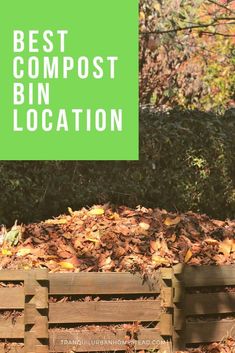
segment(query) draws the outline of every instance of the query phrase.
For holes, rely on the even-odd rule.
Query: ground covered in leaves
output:
[[[89,209],[84,208],[78,211],[68,210],[68,214],[41,222],[22,226],[15,225],[8,231],[3,227],[0,236],[0,269],[9,268],[22,268],[47,267],[51,272],[66,271],[72,271],[76,272],[83,271],[123,271],[149,273],[162,266],[171,266],[178,263],[186,263],[191,265],[214,264],[220,265],[235,263],[235,220],[222,221],[211,219],[205,215],[201,215],[190,212],[182,214],[173,214],[163,210],[140,207],[133,209],[122,207],[115,209],[108,205],[94,206]]]
[[[94,206],[89,209],[84,208],[78,211],[74,211],[69,208],[68,213],[42,222],[25,225],[15,225],[8,231],[3,225],[0,235],[0,269],[28,269],[38,267],[47,268],[52,272],[71,272],[89,271],[118,272],[122,271],[137,272],[144,274],[149,274],[160,267],[169,267],[178,263],[185,263],[191,265],[203,265],[214,264],[218,265],[235,263],[235,220],[222,221],[211,219],[205,215],[201,215],[190,212],[182,214],[178,213],[170,213],[164,210],[154,209],[147,209],[143,207],[132,209],[126,207],[112,208],[109,204],[101,206]],[[213,343],[193,349],[188,349],[187,352],[196,353],[235,353],[235,341],[226,337],[222,342]],[[86,298],[83,300],[99,300]],[[229,292],[235,289],[227,288]],[[62,301],[68,300],[62,297]]]

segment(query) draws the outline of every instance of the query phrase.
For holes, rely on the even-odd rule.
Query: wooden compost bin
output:
[[[0,316],[0,353],[43,353],[54,352],[59,353],[72,351],[77,352],[95,352],[124,351],[128,347],[133,347],[134,351],[146,349],[167,353],[186,348],[191,345],[219,341],[227,337],[235,337],[235,265],[215,266],[196,266],[178,265],[172,268],[157,270],[152,277],[144,280],[139,274],[120,273],[50,273],[42,268],[28,271],[10,270],[0,270],[0,282],[4,282],[0,289],[0,310],[9,314]],[[130,332],[123,324],[132,324],[137,322],[143,325],[137,326],[137,331]],[[99,296],[101,300],[78,300],[83,296]],[[87,325],[97,325],[97,330],[89,329]],[[66,301],[53,299],[68,297]],[[21,315],[16,314],[21,310]],[[111,324],[112,329],[107,328]]]
[[[235,265],[213,266],[188,266],[178,265],[173,268],[173,275],[172,279],[173,287],[173,323],[174,327],[173,340],[174,351],[179,350],[191,345],[196,344],[208,343],[222,340],[231,337],[235,340]],[[234,286],[233,291],[230,287]]]
[[[145,280],[138,274],[134,275],[129,273],[62,273],[48,274],[47,270],[37,269],[29,271],[5,270],[0,271],[0,282],[23,283],[18,287],[0,286],[0,311],[10,311],[14,314],[13,310],[22,311],[20,316],[11,314],[0,317],[0,338],[2,342],[0,352],[19,353],[26,353],[67,352],[71,351],[80,352],[124,351],[127,346],[132,347],[137,350],[152,349],[162,352],[170,352],[172,339],[172,290],[171,281],[166,279],[171,276],[171,269],[157,271],[151,279]],[[86,325],[104,325],[130,323],[140,322],[144,326],[127,338],[126,328],[91,330],[86,329]],[[109,300],[91,301],[79,301],[69,300],[65,302],[51,302],[50,297],[61,297],[88,296],[104,296]],[[154,322],[154,327],[148,327],[149,324]],[[23,342],[25,346],[13,342]],[[117,300],[110,300],[114,295]],[[137,298],[145,296],[143,300]],[[4,341],[11,342],[5,345]],[[121,300],[124,296],[125,300]]]

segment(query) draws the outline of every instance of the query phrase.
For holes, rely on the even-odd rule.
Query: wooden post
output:
[[[49,353],[48,342],[49,337],[48,328],[48,288],[49,284],[48,279],[48,271],[43,269],[36,269],[28,271],[25,275],[24,286],[25,299],[24,316],[24,323],[25,327],[24,336],[24,349],[25,353]]]
[[[184,308],[184,304],[185,290],[183,280],[183,276],[184,266],[180,264],[173,267],[173,274],[174,272],[172,284],[173,290],[173,352],[180,350],[185,350],[186,346],[185,339],[185,328],[186,324]]]
[[[160,327],[160,333],[162,337],[162,340],[159,352],[162,353],[172,353],[172,345],[173,323],[173,319],[172,312],[173,302],[172,281],[172,277],[173,273],[171,268],[162,268],[161,270],[160,285],[161,289],[160,293],[161,299],[161,306],[162,310],[159,327]]]

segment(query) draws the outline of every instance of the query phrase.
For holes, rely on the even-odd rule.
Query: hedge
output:
[[[149,207],[158,207],[170,210],[186,211],[190,210],[202,213],[206,213],[210,216],[219,218],[234,217],[235,211],[235,192],[234,188],[235,170],[235,126],[234,111],[227,112],[223,117],[196,111],[182,111],[178,110],[162,114],[145,110],[140,112],[140,161],[78,162],[73,161],[69,162],[33,162],[29,161],[17,162],[0,162],[1,177],[0,190],[1,195],[0,222],[10,224],[16,219],[25,222],[40,220],[64,212],[69,206],[75,209],[93,204],[109,202],[116,204],[123,204],[133,207],[140,204]]]

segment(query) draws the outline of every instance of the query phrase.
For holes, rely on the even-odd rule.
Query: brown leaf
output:
[[[169,264],[169,261],[163,257],[162,257],[157,254],[153,254],[152,259],[153,262],[157,265]]]
[[[210,238],[206,238],[204,241],[209,245],[218,245],[219,243],[216,239]]]
[[[142,222],[140,223],[139,224],[139,225],[142,229],[146,231],[149,230],[150,226],[148,223]]]
[[[233,240],[231,239],[226,238],[223,242],[220,243],[219,248],[219,252],[224,254],[226,256],[230,255],[231,252],[234,244],[233,245]]]
[[[161,243],[159,239],[155,240],[151,240],[150,242],[150,245],[151,251],[155,252],[159,250],[161,247]]]
[[[191,250],[189,248],[185,256],[184,261],[186,263],[192,258],[193,254]]]
[[[16,254],[16,256],[21,257],[23,257],[31,253],[31,249],[29,248],[21,248],[21,250],[20,248]]]
[[[179,224],[181,220],[181,218],[182,217],[178,216],[174,218],[167,217],[164,222],[165,225],[167,226],[171,226]]]

